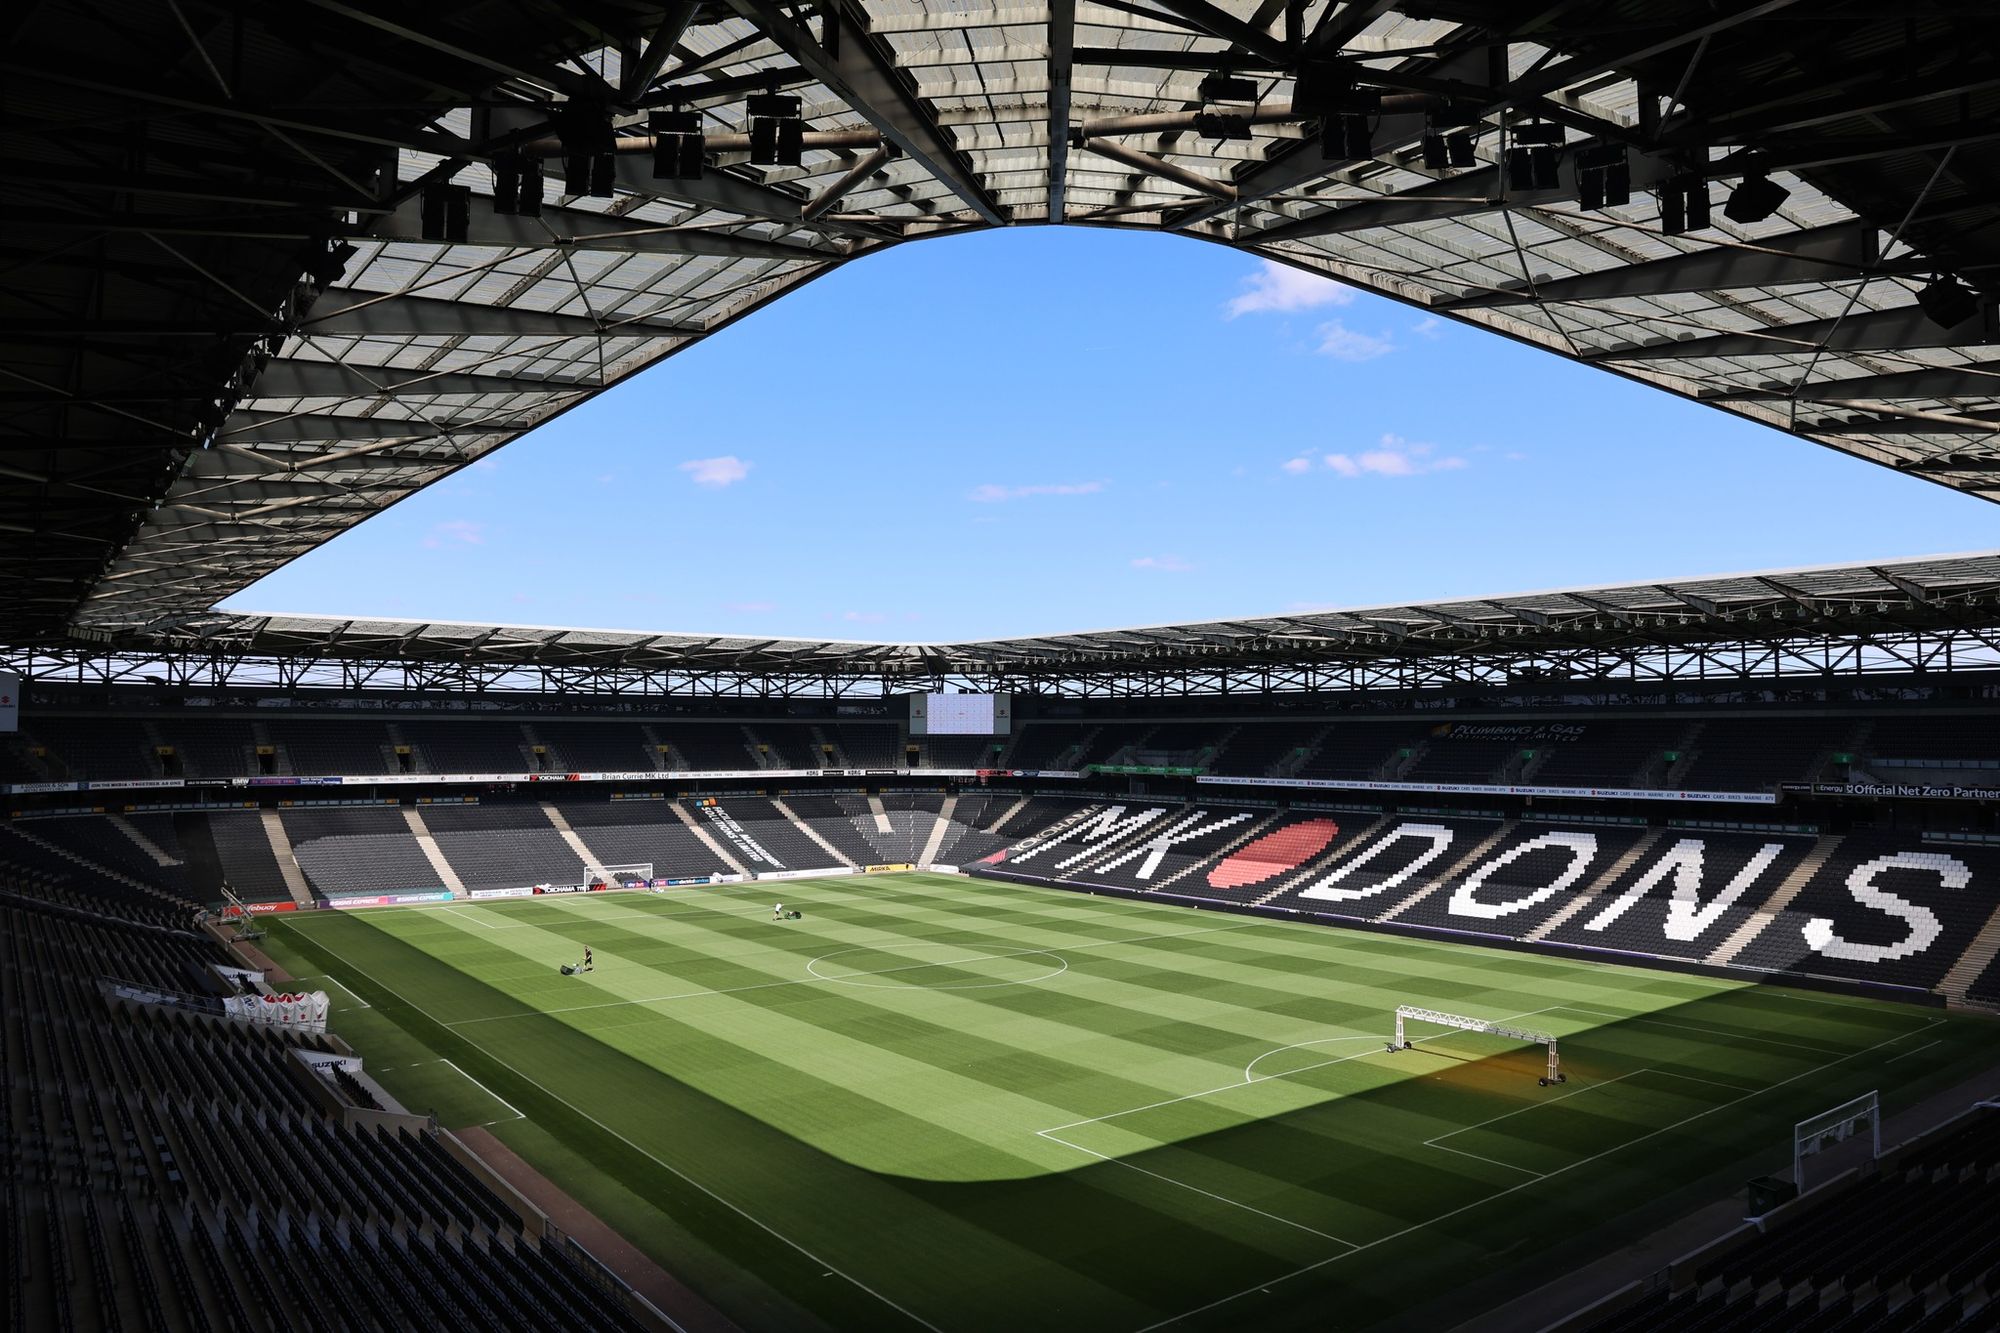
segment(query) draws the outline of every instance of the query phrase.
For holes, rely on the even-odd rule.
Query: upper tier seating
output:
[[[826,766],[825,756],[802,728],[782,723],[769,723],[758,721],[743,726],[746,744],[752,753],[763,755],[765,766],[783,769],[819,769]]]
[[[1098,728],[1092,723],[1061,721],[1032,721],[1021,727],[1007,755],[1008,767],[1035,770],[1056,768],[1058,761],[1070,762],[1074,751]]]
[[[1923,844],[1914,835],[1851,834],[1785,909],[1772,915],[1767,925],[1733,961],[1739,966],[1791,971],[1927,989],[1936,985],[1987,921],[2000,897],[2000,846]]]
[[[1740,717],[1707,720],[1693,743],[1693,753],[1676,775],[1674,785],[1685,790],[1765,790],[1780,782],[1812,780],[1816,760],[1851,730],[1851,723],[1832,720]]]
[[[662,743],[669,744],[678,760],[674,767],[686,769],[722,771],[752,770],[759,767],[742,727],[732,723],[656,723],[650,728]]]
[[[841,722],[836,724],[822,723],[818,728],[828,741],[835,745],[849,766],[865,768],[884,768],[905,766],[905,758],[898,748],[896,725],[887,723]],[[980,741],[989,739],[975,737],[966,739]]]
[[[537,720],[530,725],[534,735],[549,751],[557,769],[572,772],[612,772],[649,771],[659,768],[658,755],[645,740],[640,728],[628,721],[587,721]]]
[[[1209,765],[1210,772],[1240,776],[1271,776],[1277,768],[1311,746],[1324,728],[1322,723],[1284,720],[1244,722],[1231,733]]]
[[[21,821],[20,828],[96,864],[185,898],[190,897],[184,866],[162,866],[121,831],[107,817],[91,815]],[[171,825],[166,826],[171,839]]]
[[[342,720],[289,718],[271,723],[269,729],[293,774],[314,776],[387,774],[401,771],[386,724],[372,719],[346,719]]]
[[[63,780],[113,781],[161,778],[166,773],[156,753],[156,743],[149,737],[142,722],[128,718],[39,714],[31,720],[36,737],[48,748],[56,778]]]
[[[1385,765],[1400,750],[1413,749],[1426,739],[1430,725],[1406,722],[1337,722],[1327,727],[1317,742],[1317,749],[1296,772],[1295,776],[1315,779],[1367,780],[1379,778]]]
[[[447,774],[520,773],[530,769],[526,737],[518,722],[483,720],[398,720],[398,730],[423,759],[422,771]]]
[[[159,729],[169,739],[182,776],[193,778],[218,779],[262,772],[256,751],[257,743],[251,722],[235,718],[189,716],[160,724]]]
[[[994,768],[1005,745],[1004,739],[986,736],[932,736],[919,740],[921,765],[930,768]]]
[[[1664,752],[1672,749],[1688,728],[1686,723],[1673,720],[1594,719],[1575,725],[1578,732],[1572,739],[1532,739],[1524,744],[1542,755],[1539,763],[1529,766],[1533,785],[1580,787],[1622,787],[1639,785],[1642,774]]]

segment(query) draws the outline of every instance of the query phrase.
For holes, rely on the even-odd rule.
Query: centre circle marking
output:
[[[936,950],[946,955],[930,961],[912,961],[873,971],[835,974],[820,970],[821,964],[848,954],[889,952],[875,946],[854,946],[816,957],[807,963],[807,972],[817,979],[839,984],[878,989],[971,990],[1032,984],[1047,980],[1066,972],[1069,966],[1067,959],[1058,953],[1041,950],[1007,950],[991,953],[971,952],[971,946],[944,943],[902,945],[898,953],[924,949]],[[1053,960],[1055,965],[1037,975],[1004,980],[929,983],[893,980],[894,976],[928,969],[1004,959],[1038,959]]]

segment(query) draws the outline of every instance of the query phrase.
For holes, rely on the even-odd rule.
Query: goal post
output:
[[[607,886],[625,888],[646,886],[654,878],[653,863],[622,863],[618,864],[604,864],[597,867]]]
[[[1820,1154],[1845,1141],[1867,1127],[1872,1133],[1871,1161],[1882,1155],[1879,1091],[1872,1091],[1797,1123],[1794,1130],[1793,1161],[1793,1183],[1802,1194],[1806,1190],[1805,1159]]]
[[[1396,1009],[1394,1035],[1388,1046],[1390,1052],[1411,1049],[1414,1044],[1406,1036],[1406,1022],[1417,1022],[1453,1029],[1487,1034],[1546,1047],[1546,1071],[1537,1081],[1543,1087],[1566,1082],[1566,1076],[1561,1072],[1558,1040],[1553,1034],[1513,1026],[1503,1023],[1404,1004]]]

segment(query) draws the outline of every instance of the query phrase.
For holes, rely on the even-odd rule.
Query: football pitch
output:
[[[1890,1114],[1993,1063],[1993,1025],[1939,1010],[945,875],[905,874],[279,918],[269,942],[281,963],[333,995],[335,1023],[393,1094],[451,1127],[484,1126],[746,1327],[969,1330],[1449,1326],[1787,1163],[1793,1122],[1874,1088]],[[1508,1022],[1559,1036],[1567,1083],[1541,1087],[1542,1049],[1484,1034],[1413,1026],[1413,1050],[1384,1049],[1400,1003]],[[595,971],[563,976],[589,946]],[[773,920],[775,898],[804,919]]]

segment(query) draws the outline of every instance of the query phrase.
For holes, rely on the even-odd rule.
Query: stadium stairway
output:
[[[608,881],[609,876],[605,869],[603,860],[589,847],[556,806],[545,800],[538,803],[543,814],[583,862],[587,872],[593,877]]]
[[[467,894],[467,888],[447,859],[422,817],[420,809],[414,805],[402,808],[402,814],[419,847],[445,887],[451,890],[455,897],[464,898]]]
[[[734,856],[703,824],[683,802],[676,800],[668,802],[675,815],[690,831],[694,836],[737,875],[747,877],[749,873],[743,863]]]
[[[1991,1005],[1992,997],[1974,994],[1974,986],[2000,953],[2000,904],[1997,904],[1986,922],[1938,985],[1936,989],[1950,1001]]]
[[[893,834],[894,830],[879,794],[871,794],[866,797],[868,807],[873,818],[877,832],[884,834]]]
[[[189,905],[185,900],[162,889],[69,849],[24,827],[18,821],[5,826],[8,831],[40,851],[42,859],[57,858],[75,865],[91,875],[115,882],[127,890],[136,892],[166,908],[177,912]]]
[[[1842,835],[1830,835],[1821,838],[1763,904],[1705,959],[1709,966],[1727,966],[1783,913],[1814,878],[1826,861],[1836,853],[1844,839]]]
[[[1522,937],[1527,942],[1541,941],[1598,901],[1601,895],[1648,855],[1668,831],[1663,829],[1651,829],[1553,915]]]
[[[1516,827],[1515,821],[1503,820],[1484,838],[1438,873],[1424,879],[1421,887],[1373,919],[1379,923],[1391,922],[1413,908],[1427,897],[1459,877],[1461,873],[1481,863],[1489,853],[1507,839]]]
[[[169,867],[184,864],[180,859],[169,854],[122,815],[112,814],[107,816],[108,821],[154,861],[158,866]]]
[[[259,812],[265,834],[285,886],[295,902],[302,907],[312,907],[316,900],[303,872],[299,866],[287,832],[277,810],[267,808]]]
[[[944,839],[955,818],[959,797],[955,792],[946,796],[935,822],[919,854],[918,864],[926,868],[935,862]]]

